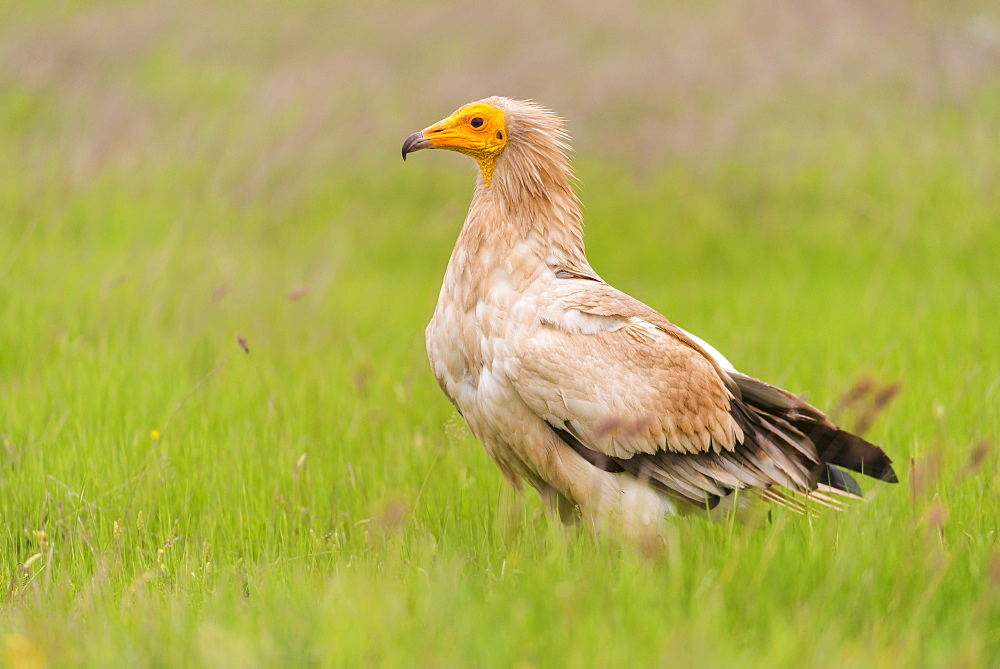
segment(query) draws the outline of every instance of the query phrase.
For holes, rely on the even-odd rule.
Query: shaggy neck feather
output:
[[[502,154],[497,159],[489,186],[485,185],[480,174],[462,235],[471,248],[488,247],[490,251],[500,251],[527,242],[540,258],[550,265],[580,273],[592,273],[586,258],[583,239],[582,216],[578,200],[572,188],[573,175],[566,154],[568,150],[560,126],[547,128],[532,124],[530,120],[508,113],[510,141]]]

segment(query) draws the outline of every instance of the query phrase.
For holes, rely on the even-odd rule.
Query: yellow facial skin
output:
[[[435,148],[457,151],[471,156],[477,160],[482,174],[484,185],[489,187],[496,159],[507,144],[507,134],[503,111],[494,106],[482,103],[473,103],[462,107],[450,116],[407,138],[403,146],[403,159],[410,152],[426,148]]]

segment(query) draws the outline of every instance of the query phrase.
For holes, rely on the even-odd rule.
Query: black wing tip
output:
[[[886,468],[883,472],[881,476],[877,477],[880,480],[887,483],[899,483],[899,480],[896,474],[891,465],[886,465]]]
[[[891,460],[881,448],[862,439],[856,435],[850,435],[861,442],[869,448],[864,449],[852,466],[841,462],[835,463],[874,479],[887,483],[898,483],[899,480],[891,464]]]
[[[798,427],[807,433],[816,446],[821,462],[831,465],[835,465],[887,483],[898,483],[898,478],[892,466],[892,461],[880,447],[851,432],[829,425],[800,423]]]

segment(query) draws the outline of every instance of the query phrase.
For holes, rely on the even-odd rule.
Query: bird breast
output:
[[[541,296],[556,277],[545,261],[545,254],[524,241],[501,251],[495,248],[462,246],[460,239],[447,268],[435,313],[426,331],[427,352],[434,374],[447,394],[463,413],[468,411],[483,371],[496,372],[501,376],[519,341],[530,336],[541,324]]]

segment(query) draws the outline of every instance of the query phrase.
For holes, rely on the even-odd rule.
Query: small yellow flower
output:
[[[161,434],[158,430],[154,429],[150,431],[150,435],[151,439],[156,440],[160,438]]]
[[[33,536],[37,543],[38,547],[42,550],[44,550],[48,547],[49,543],[46,532],[43,530],[37,530],[33,532]]]
[[[35,642],[28,638],[17,634],[3,634],[3,658],[6,666],[24,669],[44,668],[47,664],[46,654]]]

